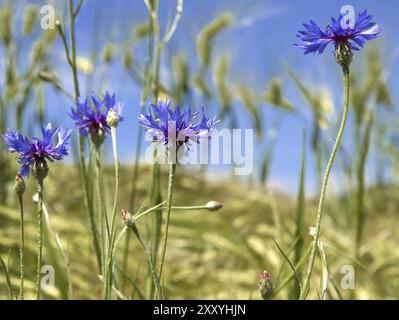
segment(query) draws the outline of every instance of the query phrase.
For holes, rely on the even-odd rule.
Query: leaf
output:
[[[0,256],[0,264],[1,264],[3,269],[4,269],[6,281],[8,289],[9,295],[9,299],[11,300],[13,299],[12,288],[9,272],[9,270],[4,261]]]
[[[301,289],[301,280],[298,274],[296,269],[284,252],[278,244],[276,240],[273,237],[273,240],[278,249],[293,271],[295,276],[296,282],[297,280],[297,284]]]
[[[327,291],[329,275],[328,267],[326,257],[324,251],[322,242],[319,240],[317,245],[319,253],[321,258],[322,266],[322,273],[320,290],[321,294],[321,300],[325,300]]]

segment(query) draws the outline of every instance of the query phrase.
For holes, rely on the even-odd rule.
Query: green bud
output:
[[[106,122],[107,120],[107,124],[111,127],[116,127],[118,124],[120,119],[119,116],[116,111],[112,108],[108,111]]]
[[[259,290],[262,299],[266,300],[270,299],[274,291],[273,289],[273,285],[270,274],[266,271],[264,271],[261,276]]]
[[[14,184],[14,188],[15,192],[19,195],[23,195],[23,194],[25,191],[25,182],[22,176],[18,173],[16,177],[15,176]]]
[[[210,201],[205,205],[207,210],[212,211],[217,211],[223,207],[223,205],[219,202],[215,201],[211,200],[213,201]]]

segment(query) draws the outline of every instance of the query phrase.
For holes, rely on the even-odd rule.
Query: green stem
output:
[[[116,210],[118,198],[119,180],[119,163],[117,150],[116,135],[116,129],[113,125],[111,128],[111,133],[113,150],[115,171],[115,189],[113,206],[111,218],[110,235],[110,240],[109,242],[108,253],[106,271],[105,277],[106,285],[106,299],[110,299],[112,290],[113,282],[113,265],[114,261],[115,241],[116,234],[115,227]]]
[[[96,165],[95,175],[97,210],[97,216],[99,217],[100,223],[101,259],[101,264],[102,268],[101,273],[103,277],[103,292],[104,298],[106,295],[107,284],[106,277],[106,257],[107,239],[109,234],[107,230],[108,230],[108,226],[107,217],[103,207],[102,191],[101,182],[101,155],[99,146],[94,146],[95,154],[95,161]]]
[[[157,104],[158,98],[160,55],[162,46],[160,40],[160,34],[158,18],[159,0],[154,0],[150,2],[146,2],[150,16],[153,39],[152,68],[152,76],[151,81],[152,97],[153,103]],[[150,190],[150,201],[153,206],[161,202],[160,179],[160,172],[159,163],[155,162],[152,168],[152,174]],[[153,236],[151,240],[151,249],[153,257],[152,260],[154,264],[156,264],[161,236],[161,228],[162,222],[161,215],[162,213],[160,209],[154,216],[153,227],[154,225]],[[150,299],[153,295],[154,291],[153,282],[149,281],[148,296]],[[156,158],[156,150],[154,147],[153,157]],[[152,279],[150,267],[149,269],[149,279]]]
[[[75,96],[78,97],[80,96],[79,90],[78,79],[76,61],[76,52],[75,33],[75,29],[73,7],[73,2],[74,1],[70,0],[68,1],[69,21],[70,34],[71,52],[72,67],[73,73],[73,79],[75,91]]]
[[[39,178],[37,178],[38,184],[38,215],[37,219],[38,227],[38,256],[37,260],[36,279],[36,299],[39,300],[40,298],[40,290],[41,271],[42,261],[42,249],[43,227],[42,223],[43,209],[43,179]]]
[[[159,279],[161,282],[162,276],[163,268],[167,245],[168,239],[168,234],[170,217],[172,200],[174,182],[175,178],[176,167],[176,163],[172,163],[170,164],[169,173],[168,185],[167,204],[167,213],[165,225],[165,231],[164,242],[162,250],[161,258],[160,263]]]
[[[171,206],[171,210],[177,210],[175,211],[183,210],[181,211],[202,210],[209,210],[209,207],[206,205],[199,205],[197,206]],[[144,216],[155,211],[159,211],[160,209],[164,210],[168,208],[167,207],[163,207],[161,206],[165,203],[164,202],[160,203],[160,204],[145,211],[140,213],[135,216],[135,221],[137,221],[143,217]]]
[[[24,232],[24,216],[23,199],[23,195],[19,193],[18,198],[20,210],[20,249],[19,247],[20,253],[20,292],[19,297],[20,295],[20,300],[24,300],[24,237],[25,239]]]
[[[143,111],[145,107],[147,101],[150,84],[150,67],[152,59],[152,43],[151,39],[152,27],[152,21],[150,17],[148,21],[148,26],[150,31],[147,37],[147,56],[145,64],[144,73],[144,84],[143,88],[141,92],[140,103],[140,110]],[[130,195],[129,210],[133,213],[135,206],[136,202],[137,190],[137,184],[139,177],[139,167],[140,153],[142,144],[143,136],[143,132],[142,128],[138,128],[138,131],[136,143],[136,150],[132,180],[131,192]],[[123,256],[122,269],[123,274],[127,274],[128,264],[129,247],[130,245],[131,233],[127,233],[125,240],[123,252]],[[122,286],[122,292],[126,285],[126,276],[124,279]]]
[[[89,196],[87,176],[84,155],[84,137],[79,134],[79,159],[81,175],[81,179],[83,187],[83,192],[84,202],[85,206],[88,211],[89,215],[89,219],[92,236],[93,246],[95,250],[97,261],[98,269],[100,273],[102,269],[101,253],[101,249],[98,237],[98,233],[96,225],[93,206]]]
[[[329,178],[330,174],[336,154],[340,144],[341,140],[346,124],[347,117],[349,109],[349,71],[348,67],[343,69],[344,91],[344,101],[343,112],[341,122],[337,136],[329,159],[326,170],[323,180],[316,221],[315,226],[316,230],[312,245],[311,253],[309,258],[307,271],[304,284],[301,291],[300,298],[302,300],[306,299],[307,294],[310,286],[310,281],[313,269],[317,249],[317,245],[319,240],[320,235],[321,221],[326,192]]]
[[[359,162],[357,170],[357,177],[358,185],[356,205],[357,226],[356,227],[355,250],[355,261],[361,261],[361,257],[360,250],[362,239],[365,217],[364,195],[365,191],[365,169],[366,163],[371,137],[371,133],[373,126],[373,116],[370,116],[367,123],[364,134],[363,141],[360,148],[360,155]],[[358,269],[359,271],[358,263],[355,266],[355,274],[359,276]],[[355,291],[353,289],[351,298],[354,298]]]
[[[94,211],[89,194],[87,177],[84,154],[84,137],[79,134],[79,161],[83,191],[84,204],[89,214],[89,219],[94,249],[96,254],[98,267],[100,272],[102,271],[101,252],[94,215]],[[70,38],[71,54],[69,51],[65,36],[60,26],[59,31],[64,44],[65,52],[66,57],[71,67],[72,71],[75,96],[75,101],[77,102],[80,96],[78,76],[76,61],[76,51],[75,28],[75,19],[76,15],[73,9],[73,1],[69,0],[68,3],[69,18]]]

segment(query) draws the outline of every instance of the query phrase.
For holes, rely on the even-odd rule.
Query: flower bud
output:
[[[120,119],[119,116],[116,111],[112,108],[108,111],[106,122],[107,120],[107,124],[111,127],[116,127],[118,124]]]
[[[131,228],[135,227],[135,219],[133,215],[129,212],[126,210],[122,209],[121,211],[121,215],[122,219],[126,226],[131,227]]]
[[[18,173],[16,177],[15,176],[14,184],[14,188],[15,192],[19,195],[23,195],[23,194],[25,191],[25,182],[22,176]]]
[[[205,205],[207,210],[212,211],[217,211],[223,207],[223,205],[219,202],[215,201],[211,200],[213,201],[210,201]]]
[[[261,276],[259,290],[262,299],[266,300],[270,299],[273,293],[273,286],[270,274],[266,271],[264,271]]]

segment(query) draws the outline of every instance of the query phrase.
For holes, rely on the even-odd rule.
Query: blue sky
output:
[[[283,80],[284,95],[303,113],[302,117],[287,115],[279,134],[271,170],[271,181],[283,187],[287,191],[296,192],[300,162],[302,129],[310,125],[310,115],[306,104],[284,70],[284,63],[289,64],[302,79],[309,84],[325,86],[331,90],[336,114],[330,120],[334,125],[340,114],[342,98],[341,92],[340,71],[333,58],[332,48],[328,48],[323,55],[317,56],[310,55],[304,56],[301,50],[291,45],[296,42],[295,33],[302,28],[302,23],[311,19],[322,26],[328,24],[331,16],[338,16],[340,8],[347,4],[354,6],[356,12],[366,9],[383,25],[384,31],[378,43],[383,47],[383,55],[389,69],[388,83],[391,88],[398,87],[399,65],[398,61],[399,47],[397,39],[399,28],[397,17],[399,10],[399,2],[393,0],[377,1],[373,0],[351,1],[319,1],[227,0],[185,0],[183,15],[176,33],[165,50],[161,62],[161,78],[164,83],[170,82],[170,56],[179,53],[186,55],[194,74],[198,71],[199,65],[195,47],[195,38],[201,28],[223,12],[230,12],[234,17],[234,24],[216,38],[213,54],[214,58],[226,53],[230,55],[231,65],[228,77],[230,83],[244,83],[257,92],[266,90],[270,79],[276,75]],[[142,1],[117,0],[112,2],[85,0],[77,21],[78,56],[89,57],[94,42],[100,54],[105,42],[121,43],[126,40],[133,26],[146,21],[147,17],[146,9]],[[107,89],[116,93],[125,106],[125,121],[119,128],[119,145],[122,161],[127,163],[133,161],[137,131],[138,106],[141,88],[127,76],[121,65],[121,60],[119,56],[107,69],[98,62],[95,67],[93,89],[98,91]],[[72,104],[69,100],[49,89],[46,98],[48,110],[47,116],[48,120],[70,127],[74,125],[66,114]],[[71,76],[64,58],[61,43],[58,38],[52,54],[52,60],[65,87],[72,91]],[[160,7],[162,31],[175,12],[175,0],[160,0]],[[314,165],[309,146],[307,156],[307,186],[311,191],[314,187]],[[276,117],[276,113],[270,106],[261,105],[262,117],[267,129]],[[206,101],[197,93],[194,97],[194,104],[199,106],[204,103],[210,112],[219,108],[216,100]],[[244,128],[251,128],[252,124],[240,105],[236,102],[235,107],[240,116],[239,127]],[[145,42],[133,48],[134,58],[141,62],[145,60]],[[255,158],[257,164],[262,156],[265,148],[265,140],[255,141]],[[362,53],[356,53],[353,68],[361,66],[355,60],[360,60]],[[81,74],[80,82],[84,93],[86,77]],[[328,131],[325,136],[334,138],[334,131]],[[213,168],[218,172],[225,172],[226,168]],[[398,95],[394,93],[394,101],[398,101]],[[220,127],[226,126],[223,122]],[[46,2],[36,1],[41,4]]]

